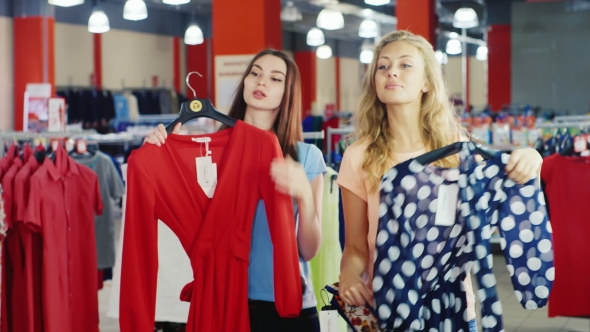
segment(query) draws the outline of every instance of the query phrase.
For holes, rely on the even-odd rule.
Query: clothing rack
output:
[[[582,128],[586,128],[590,127],[590,117],[585,120],[581,119],[577,121],[576,120],[564,121],[549,123],[545,123],[537,124],[536,123],[535,128],[539,129],[554,128],[578,127]]]
[[[581,116],[556,116],[553,120],[554,124],[556,122],[561,123],[559,122],[564,122],[581,121],[590,122],[590,116],[588,115],[585,115]]]
[[[80,131],[58,132],[45,132],[41,133],[27,132],[0,132],[0,139],[9,139],[28,140],[38,138],[44,138],[48,139],[55,138],[84,138],[91,135],[97,135],[97,132],[94,130],[84,130]]]
[[[5,140],[9,139],[14,140],[54,139],[66,138],[73,139],[85,139],[88,144],[124,145],[124,149],[127,150],[132,143],[142,143],[143,138],[136,135],[128,134],[100,134],[93,130],[85,130],[81,131],[57,132],[31,133],[33,132],[0,132],[0,140]],[[5,153],[4,148],[0,152],[0,157]]]
[[[161,86],[162,87],[125,87],[121,89],[107,89],[113,93],[122,93],[130,91],[172,91],[176,92],[174,88]]]
[[[343,135],[347,135],[353,133],[354,129],[353,127],[334,128],[328,127],[327,130],[327,164],[330,165],[332,164],[332,135],[339,134]]]
[[[323,130],[322,131],[316,132],[304,132],[303,135],[303,139],[323,139],[325,138],[325,134]]]
[[[57,86],[55,87],[56,91],[72,89],[85,90],[106,90],[104,89],[100,89],[96,86],[88,85],[68,85],[66,86]]]

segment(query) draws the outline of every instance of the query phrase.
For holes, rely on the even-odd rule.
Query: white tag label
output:
[[[320,331],[323,332],[337,332],[338,328],[338,318],[339,316],[338,311],[334,310],[322,310],[324,311],[320,311]]]
[[[459,188],[457,184],[443,185],[442,184],[439,186],[438,197],[438,201],[436,214],[435,219],[435,225],[444,226],[452,226],[455,222],[458,198]]]
[[[212,163],[211,157],[196,157],[197,176],[197,180],[203,191],[209,198],[212,198],[216,187],[217,181],[217,171],[216,164]]]

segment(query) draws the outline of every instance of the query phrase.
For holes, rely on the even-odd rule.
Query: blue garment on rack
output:
[[[524,185],[516,185],[503,171],[509,159],[509,154],[499,153],[489,160],[475,163],[474,143],[465,142],[460,153],[460,168],[444,169],[421,165],[416,159],[411,159],[389,170],[383,178],[379,188],[381,197],[373,285],[378,316],[383,327],[393,331],[469,331],[466,313],[466,298],[462,283],[466,271],[473,270],[480,286],[478,297],[481,303],[483,332],[503,331],[502,308],[496,294],[490,246],[491,227],[499,226],[503,251],[517,299],[525,309],[535,309],[546,305],[554,277],[551,228],[546,211],[544,197],[535,179]]]
[[[124,122],[129,121],[130,117],[129,107],[127,98],[121,94],[113,94],[114,101],[115,115],[115,121],[113,125],[116,129],[120,122]]]

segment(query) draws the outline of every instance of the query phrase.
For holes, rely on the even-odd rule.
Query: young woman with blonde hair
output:
[[[371,289],[376,233],[378,222],[379,194],[378,188],[381,177],[394,165],[428,152],[467,138],[467,134],[450,104],[440,65],[436,60],[433,48],[424,38],[405,31],[394,31],[383,37],[374,49],[374,58],[369,67],[363,83],[360,103],[353,117],[355,143],[348,147],[344,155],[337,181],[342,190],[343,208],[345,220],[345,246],[341,264],[339,291],[344,301],[351,305],[373,304],[373,293]],[[542,159],[535,149],[523,148],[514,151],[506,168],[509,178],[519,183],[524,183],[536,176],[540,170]],[[475,302],[470,276],[468,273],[464,283],[467,294],[468,309],[465,314],[470,323],[470,331],[477,331],[475,320]],[[438,167],[456,167],[460,161],[455,154],[437,162]]]

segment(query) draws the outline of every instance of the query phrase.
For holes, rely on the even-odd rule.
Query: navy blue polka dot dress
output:
[[[511,155],[499,153],[489,160],[479,163],[475,161],[475,144],[465,141],[460,154],[460,168],[444,169],[421,164],[413,158],[392,168],[385,174],[380,185],[381,199],[376,244],[373,286],[376,304],[376,312],[382,328],[391,331],[465,332],[469,331],[466,315],[466,296],[461,282],[469,270],[474,273],[480,287],[477,296],[481,303],[482,315],[481,325],[484,332],[503,331],[502,308],[495,289],[496,280],[492,271],[492,257],[489,243],[493,227],[499,226],[502,248],[516,296],[524,308],[535,309],[546,305],[554,277],[551,227],[547,216],[543,194],[534,179],[525,185],[516,185],[503,171]]]

